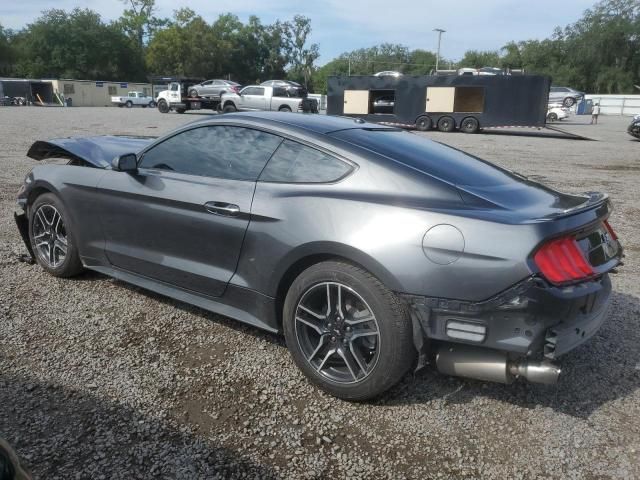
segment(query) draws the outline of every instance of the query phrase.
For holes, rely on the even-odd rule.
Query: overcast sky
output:
[[[594,4],[594,0],[539,0],[530,2],[515,0],[413,0],[313,0],[156,0],[159,16],[171,16],[173,10],[187,5],[211,23],[220,13],[231,12],[245,20],[254,13],[266,24],[278,19],[285,20],[299,13],[312,18],[312,40],[320,45],[320,63],[325,63],[343,52],[387,42],[435,51],[437,47],[437,36],[433,28],[445,29],[442,39],[441,53],[444,58],[459,60],[467,49],[498,49],[510,40],[542,39],[551,35],[555,26],[563,26],[580,18],[583,12]],[[119,17],[124,7],[120,0],[0,0],[0,23],[5,27],[19,29],[34,20],[42,10],[53,8],[71,9],[77,6],[93,9],[109,20]]]

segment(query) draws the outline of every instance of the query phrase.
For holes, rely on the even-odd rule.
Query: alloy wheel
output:
[[[64,263],[68,249],[67,235],[64,223],[61,214],[53,205],[46,204],[40,206],[36,211],[33,218],[33,224],[32,229],[34,246],[40,259],[51,268],[57,268]]]
[[[295,311],[295,331],[298,343],[307,362],[319,373],[332,381],[343,384],[360,382],[372,372],[378,360],[380,348],[380,333],[375,315],[364,299],[354,290],[346,285],[335,282],[323,282],[312,286],[301,296]]]

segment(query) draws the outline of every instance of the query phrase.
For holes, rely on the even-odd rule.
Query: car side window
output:
[[[555,93],[559,91],[559,88],[555,87],[551,87],[550,90],[551,93]]]
[[[178,173],[226,179],[255,181],[267,162],[282,140],[279,136],[257,130],[239,127],[225,126],[205,126],[181,132],[148,150],[142,157],[140,168],[157,169],[173,171]]]
[[[284,140],[272,156],[260,177],[259,181],[270,182],[293,183],[327,183],[337,181],[349,173],[354,168],[345,162],[315,149],[290,140]]]

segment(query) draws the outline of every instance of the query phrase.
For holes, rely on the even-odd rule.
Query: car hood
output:
[[[101,136],[77,138],[72,137],[42,141],[36,141],[27,152],[27,156],[36,160],[41,160],[51,158],[60,158],[79,159],[99,168],[110,168],[112,160],[118,156],[129,153],[138,153],[153,141],[155,137],[108,135],[110,136]]]

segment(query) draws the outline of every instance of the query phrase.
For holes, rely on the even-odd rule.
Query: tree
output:
[[[12,37],[11,42],[15,49],[16,60],[13,69],[14,75],[36,77],[117,80],[124,78],[135,80],[144,78],[143,66],[138,63],[127,38],[116,25],[103,23],[99,14],[88,9],[76,8],[70,12],[54,9],[43,12],[42,16]]]
[[[289,78],[302,82],[309,89],[309,82],[314,68],[314,64],[319,56],[319,47],[316,43],[307,46],[307,41],[311,31],[311,23],[310,19],[301,15],[295,15],[293,21],[284,23],[282,34],[284,34],[284,48],[291,67],[288,73]]]
[[[12,70],[15,59],[15,49],[11,42],[12,31],[5,29],[0,23],[0,75],[4,76],[8,76],[12,74]]]
[[[156,10],[155,0],[120,0],[131,8],[125,9],[118,22],[120,26],[127,35],[134,40],[141,51],[143,50],[156,31],[167,24],[167,20],[158,18],[153,15]]]
[[[459,63],[459,67],[479,68],[486,67],[493,67],[501,64],[501,60],[498,51],[488,51],[468,50],[462,59]]]

